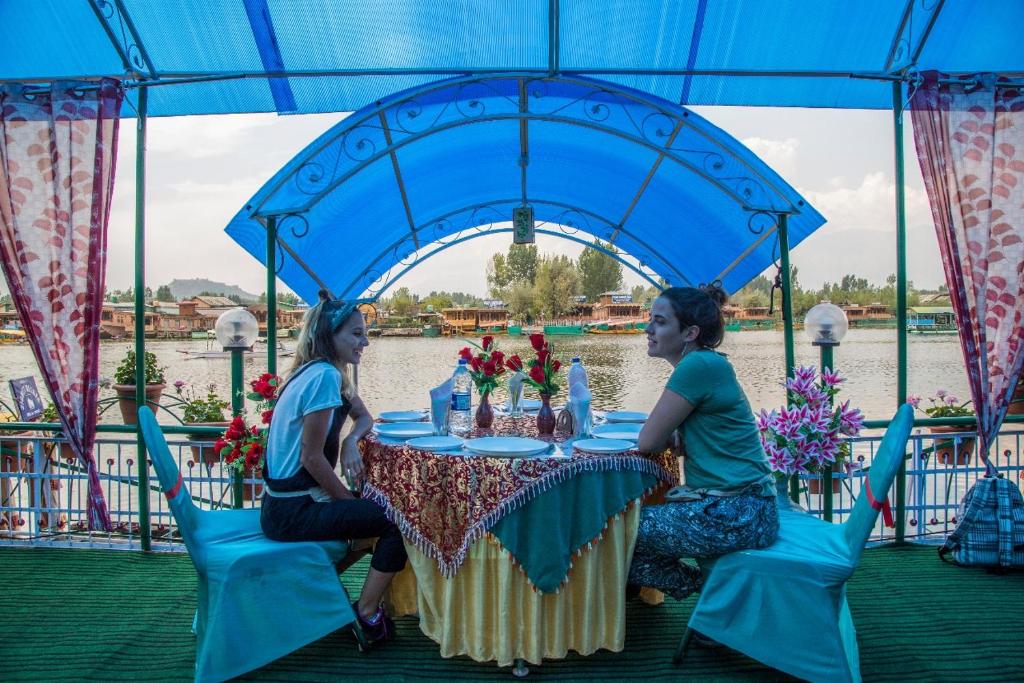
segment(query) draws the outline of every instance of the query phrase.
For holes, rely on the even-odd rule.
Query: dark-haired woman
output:
[[[708,557],[748,548],[762,548],[773,543],[779,530],[773,477],[760,441],[749,403],[726,356],[714,350],[723,339],[724,323],[721,309],[728,297],[719,286],[707,286],[699,288],[668,288],[654,301],[647,330],[648,356],[667,360],[674,368],[662,394],[639,435],[638,447],[641,452],[658,452],[678,440],[685,446],[685,484],[669,492],[667,504],[644,507],[629,576],[630,584],[656,588],[680,600],[699,589],[699,571],[680,559]]]
[[[356,498],[335,472],[340,457],[345,476],[352,482],[359,482],[364,471],[357,443],[372,428],[372,417],[356,392],[349,368],[358,363],[367,344],[365,319],[354,303],[327,299],[322,294],[322,300],[307,312],[298,342],[295,361],[280,392],[269,431],[264,476],[266,484],[261,516],[262,531],[271,539],[281,541],[315,541],[378,538],[367,576],[355,608],[364,633],[371,642],[392,638],[395,627],[381,605],[381,597],[396,572],[405,567],[407,556],[400,532],[376,503]],[[339,440],[341,428],[347,417],[354,419],[354,425],[343,440]]]

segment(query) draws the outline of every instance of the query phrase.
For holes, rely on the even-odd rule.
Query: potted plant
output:
[[[180,379],[173,383],[176,394],[177,407],[181,408],[181,418],[182,424],[225,428],[229,425],[224,411],[231,405],[216,394],[216,384],[209,384],[205,395],[198,395],[193,388]],[[198,445],[190,445],[194,462],[199,462],[201,457],[209,466],[219,459],[215,450],[205,449]],[[209,435],[199,434],[191,434],[187,437],[192,441],[212,441]]]
[[[970,408],[971,400],[962,402],[944,389],[939,389],[934,397],[929,397],[930,407],[921,408],[921,397],[912,395],[906,401],[932,418],[936,418],[973,416],[975,412]],[[975,437],[966,437],[958,439],[949,439],[935,440],[933,449],[937,462],[947,464],[964,465],[968,463],[975,444]],[[970,431],[976,431],[976,426],[940,426],[929,426],[930,433],[937,434]]]
[[[47,443],[44,448],[48,456],[52,456],[55,450],[59,453],[60,458],[66,461],[73,460],[74,456],[70,444],[65,441],[58,441],[64,438],[62,431],[57,431],[53,433],[53,441]],[[41,421],[47,423],[58,423],[59,419],[57,410],[55,405],[51,400],[44,408],[40,418]]]
[[[1024,414],[1024,374],[1023,372],[1016,385],[1007,410],[1007,414],[1017,415]]]
[[[115,372],[113,389],[117,395],[119,408],[125,425],[133,425],[137,423],[135,394],[136,390],[136,355],[134,349],[129,349]],[[165,386],[164,367],[158,366],[156,356],[151,352],[144,353],[145,400],[147,405],[156,410],[163,390]]]
[[[538,433],[542,435],[550,435],[554,433],[556,419],[553,411],[550,406],[550,398],[558,391],[559,387],[555,380],[562,363],[553,357],[553,348],[545,339],[543,334],[537,333],[530,335],[530,342],[536,354],[535,358],[528,361],[525,366],[529,368],[524,382],[537,389],[541,396],[542,404],[537,416],[537,423]],[[511,370],[520,371],[524,369],[523,361],[517,356],[512,356],[506,362],[506,367]]]
[[[223,435],[217,440],[213,448],[215,453],[224,462],[227,469],[239,472],[249,478],[262,476],[268,430],[278,396],[277,391],[281,384],[281,378],[270,373],[266,373],[249,383],[252,390],[246,397],[256,402],[256,408],[260,415],[261,425],[247,425],[244,415],[234,416]],[[262,494],[262,485],[243,488],[244,499],[249,500]]]
[[[475,355],[469,347],[464,347],[459,353],[460,357],[466,360],[470,367],[470,375],[481,398],[475,416],[476,426],[482,429],[488,429],[493,422],[494,413],[489,403],[489,396],[500,383],[499,378],[505,371],[505,361],[504,354],[495,347],[493,336],[483,336],[481,346],[471,342],[467,342],[479,350]]]
[[[850,407],[850,401],[834,405],[839,386],[844,380],[836,371],[825,369],[818,378],[816,368],[803,366],[795,371],[793,378],[788,379],[785,385],[791,398],[790,405],[778,411],[761,411],[757,418],[757,428],[771,468],[781,480],[800,474],[815,473],[819,475],[808,481],[808,492],[814,494],[821,492],[820,473],[829,468],[835,472],[850,455],[850,443],[842,437],[858,436],[864,419],[859,409]],[[832,493],[839,493],[839,479],[832,479]]]

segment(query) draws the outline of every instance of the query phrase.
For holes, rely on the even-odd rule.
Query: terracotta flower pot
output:
[[[478,428],[482,429],[486,429],[490,428],[493,422],[494,416],[493,410],[489,402],[489,394],[484,393],[481,397],[481,400],[475,413],[475,423]]]
[[[542,405],[538,412],[536,422],[539,435],[553,435],[556,423],[556,416],[550,405],[551,394],[541,393]]]
[[[201,447],[197,445],[189,445],[192,453],[193,462],[205,462],[208,466],[212,466],[221,460],[219,455],[214,452],[212,445]],[[226,430],[230,423],[226,421],[212,422],[186,423],[190,426],[216,427]],[[192,441],[216,441],[217,435],[208,435],[192,434],[187,437]]]
[[[263,493],[262,474],[262,468],[252,468],[246,467],[244,475],[244,479],[248,479],[255,478],[261,482],[254,485],[247,483],[243,483],[243,500],[247,502],[262,497]]]
[[[123,425],[137,425],[137,413],[135,397],[136,385],[130,385],[114,384],[112,388],[118,396],[118,405],[123,418]],[[147,384],[145,388],[145,396],[146,404],[155,412],[159,407],[159,401],[166,384]]]
[[[1024,378],[1016,386],[1007,410],[1007,414],[1017,415],[1024,414]]]
[[[969,463],[976,439],[972,437],[961,437],[958,443],[955,439],[934,440],[934,451],[936,462],[943,464],[964,465]],[[932,434],[937,434],[969,431],[969,426],[933,426],[928,429]]]
[[[808,490],[808,494],[817,495],[821,494],[823,490],[822,481],[822,475],[817,473],[807,480]],[[833,476],[831,483],[832,493],[837,494],[840,492],[841,484],[840,480],[834,475],[842,470],[838,465],[833,464],[832,468]]]

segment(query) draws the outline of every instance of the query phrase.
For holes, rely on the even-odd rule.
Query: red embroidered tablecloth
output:
[[[405,537],[436,562],[442,575],[452,577],[465,559],[469,546],[505,515],[559,482],[583,472],[630,470],[648,473],[669,484],[676,484],[678,468],[674,456],[667,452],[654,457],[643,456],[636,451],[613,455],[589,455],[575,451],[569,459],[467,457],[460,454],[430,453],[401,444],[384,444],[371,433],[360,444],[367,476],[363,496],[384,506],[390,519],[398,525]],[[537,437],[535,418],[496,417],[492,429],[474,431],[470,437],[502,435]],[[557,435],[544,440],[562,441],[566,437]]]

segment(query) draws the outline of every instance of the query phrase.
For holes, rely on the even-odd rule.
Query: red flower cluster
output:
[[[280,381],[279,377],[271,373],[265,373],[257,379],[250,382],[252,393],[248,396],[253,400],[276,400],[276,394]],[[255,394],[258,396],[251,396]]]
[[[498,386],[499,382],[498,377],[505,372],[505,357],[503,353],[495,348],[493,335],[483,336],[481,346],[471,343],[470,344],[481,350],[475,354],[468,346],[461,349],[459,353],[460,358],[465,359],[470,367],[470,375],[477,389],[481,396],[486,396]]]
[[[536,358],[528,361],[528,377],[525,381],[542,393],[552,395],[560,388],[555,382],[555,376],[562,366],[561,362],[552,356],[552,348],[542,333],[530,334],[530,343],[536,353]],[[505,364],[509,369],[522,371],[524,367],[523,362],[518,356],[511,356]]]
[[[268,429],[256,425],[248,426],[243,415],[237,415],[233,419],[226,431],[214,446],[214,450],[224,461],[229,468],[244,472],[263,467]],[[251,391],[246,397],[257,402],[257,411],[260,415],[262,424],[269,425],[272,419],[274,406],[278,397],[277,392],[281,382],[281,378],[270,373],[265,373],[257,379],[250,382]]]

